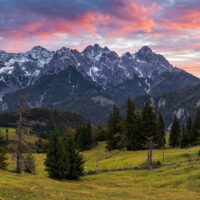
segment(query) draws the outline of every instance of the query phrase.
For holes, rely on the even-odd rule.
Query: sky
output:
[[[106,46],[115,51],[120,55],[128,51],[134,53],[143,46],[148,46],[158,53],[163,55],[174,65],[182,68],[195,75],[200,77],[200,0],[0,0],[0,50],[4,50],[8,52],[23,52],[29,50],[33,47],[39,45],[51,50],[55,50],[64,46],[69,48],[83,50],[87,45],[97,43],[102,46]]]

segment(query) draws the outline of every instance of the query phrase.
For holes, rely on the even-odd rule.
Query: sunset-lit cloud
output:
[[[98,43],[103,46],[107,46],[121,54],[127,51],[134,52],[143,46],[148,45],[155,51],[166,56],[173,65],[180,67],[200,77],[200,1],[198,0],[117,0],[42,0],[42,4],[40,0],[0,0],[0,49],[11,52],[27,51],[36,45],[40,45],[52,50],[58,49],[64,46],[81,50],[89,44]]]

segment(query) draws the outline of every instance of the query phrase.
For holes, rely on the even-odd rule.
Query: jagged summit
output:
[[[138,54],[149,54],[153,53],[153,52],[150,47],[146,46],[143,46],[138,52]]]
[[[41,46],[36,46],[32,48],[31,51],[49,51],[47,49]]]
[[[84,54],[92,53],[93,52],[97,52],[95,53],[100,52],[110,52],[109,48],[105,46],[106,47],[102,47],[98,44],[93,44],[95,45],[90,45],[85,48],[82,52]]]
[[[2,83],[2,88],[0,87],[0,97],[6,94],[29,86],[33,84],[45,75],[46,76],[59,73],[71,67],[73,67],[81,73],[85,77],[89,77],[94,82],[105,89],[119,86],[125,82],[132,80],[143,92],[144,90],[149,94],[153,89],[154,85],[159,84],[165,79],[166,73],[170,73],[172,75],[182,71],[175,68],[162,56],[153,52],[148,46],[142,47],[138,52],[134,54],[127,52],[120,57],[116,52],[112,51],[107,47],[102,47],[98,44],[88,46],[81,52],[64,47],[56,51],[49,51],[43,47],[39,46],[35,46],[29,51],[25,53],[7,53],[3,51],[0,51],[0,86]]]

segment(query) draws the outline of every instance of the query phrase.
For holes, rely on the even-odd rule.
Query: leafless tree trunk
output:
[[[19,120],[17,124],[18,125],[16,130],[17,140],[16,157],[16,169],[17,173],[21,173],[22,171],[23,164],[22,147],[23,138],[24,130],[24,122],[23,115],[25,110],[24,107],[22,100],[20,103],[19,112],[18,111],[19,116]]]
[[[148,138],[147,141],[147,145],[146,145],[148,149],[147,154],[147,165],[148,169],[152,169],[153,165],[153,150],[156,145],[153,140],[153,136],[152,136]]]

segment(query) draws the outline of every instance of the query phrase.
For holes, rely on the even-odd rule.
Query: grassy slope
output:
[[[143,170],[139,171],[131,171],[102,174],[84,177],[79,181],[67,181],[63,182],[50,179],[40,175],[30,175],[26,174],[18,175],[12,173],[0,171],[0,196],[3,199],[18,199],[22,200],[51,199],[93,199],[118,199],[116,200],[125,199],[132,199],[141,200],[148,199],[155,200],[159,199],[172,200],[170,199],[179,200],[196,200],[200,199],[200,193],[199,189],[200,185],[200,163],[185,163],[178,166],[170,166],[148,171]]]
[[[34,144],[37,139],[37,137],[33,135],[27,134],[25,134],[24,137],[24,139],[26,142]],[[16,130],[13,128],[8,128],[9,141],[10,140],[16,140]],[[1,133],[5,134],[6,130],[6,128],[0,128],[0,133]]]
[[[35,175],[24,174],[20,175],[10,172],[0,171],[0,199],[15,199],[26,200],[49,199],[93,199],[118,199],[133,199],[140,200],[149,199],[153,200],[162,199],[168,200],[172,199],[179,200],[196,200],[200,199],[200,162],[184,163],[174,166],[169,166],[149,171],[142,170],[140,171],[135,171],[117,172],[87,176],[78,181],[58,181],[47,178],[43,163],[45,155],[36,155],[37,167],[37,174]],[[129,152],[121,151],[115,151],[109,152],[104,149],[105,144],[102,143],[95,148],[89,151],[84,152],[86,159],[86,166],[87,170],[96,168],[96,159],[100,160],[97,168],[111,168],[117,166],[123,166],[125,162],[126,164],[135,166],[139,165],[145,161],[146,152],[144,151]],[[172,162],[185,161],[189,158],[195,157],[199,147],[194,147],[189,149],[180,149],[166,150],[167,161]],[[162,155],[160,151],[155,151],[155,159],[161,159]],[[9,168],[9,169],[13,169],[12,161]]]
[[[100,143],[97,147],[89,151],[84,152],[84,155],[86,159],[86,166],[87,170],[91,170],[96,168],[101,169],[120,167],[124,167],[124,165],[129,166],[137,166],[143,164],[145,161],[147,156],[147,152],[142,150],[143,151],[122,151],[116,150],[112,151],[108,151],[105,149],[105,145],[104,143]],[[184,149],[167,149],[164,151],[165,157],[165,163],[169,163],[190,160],[197,157],[197,153],[200,148],[200,147],[197,146],[195,147]],[[159,160],[162,161],[162,157],[163,153],[162,150],[154,150],[153,155],[154,160],[157,161]]]

